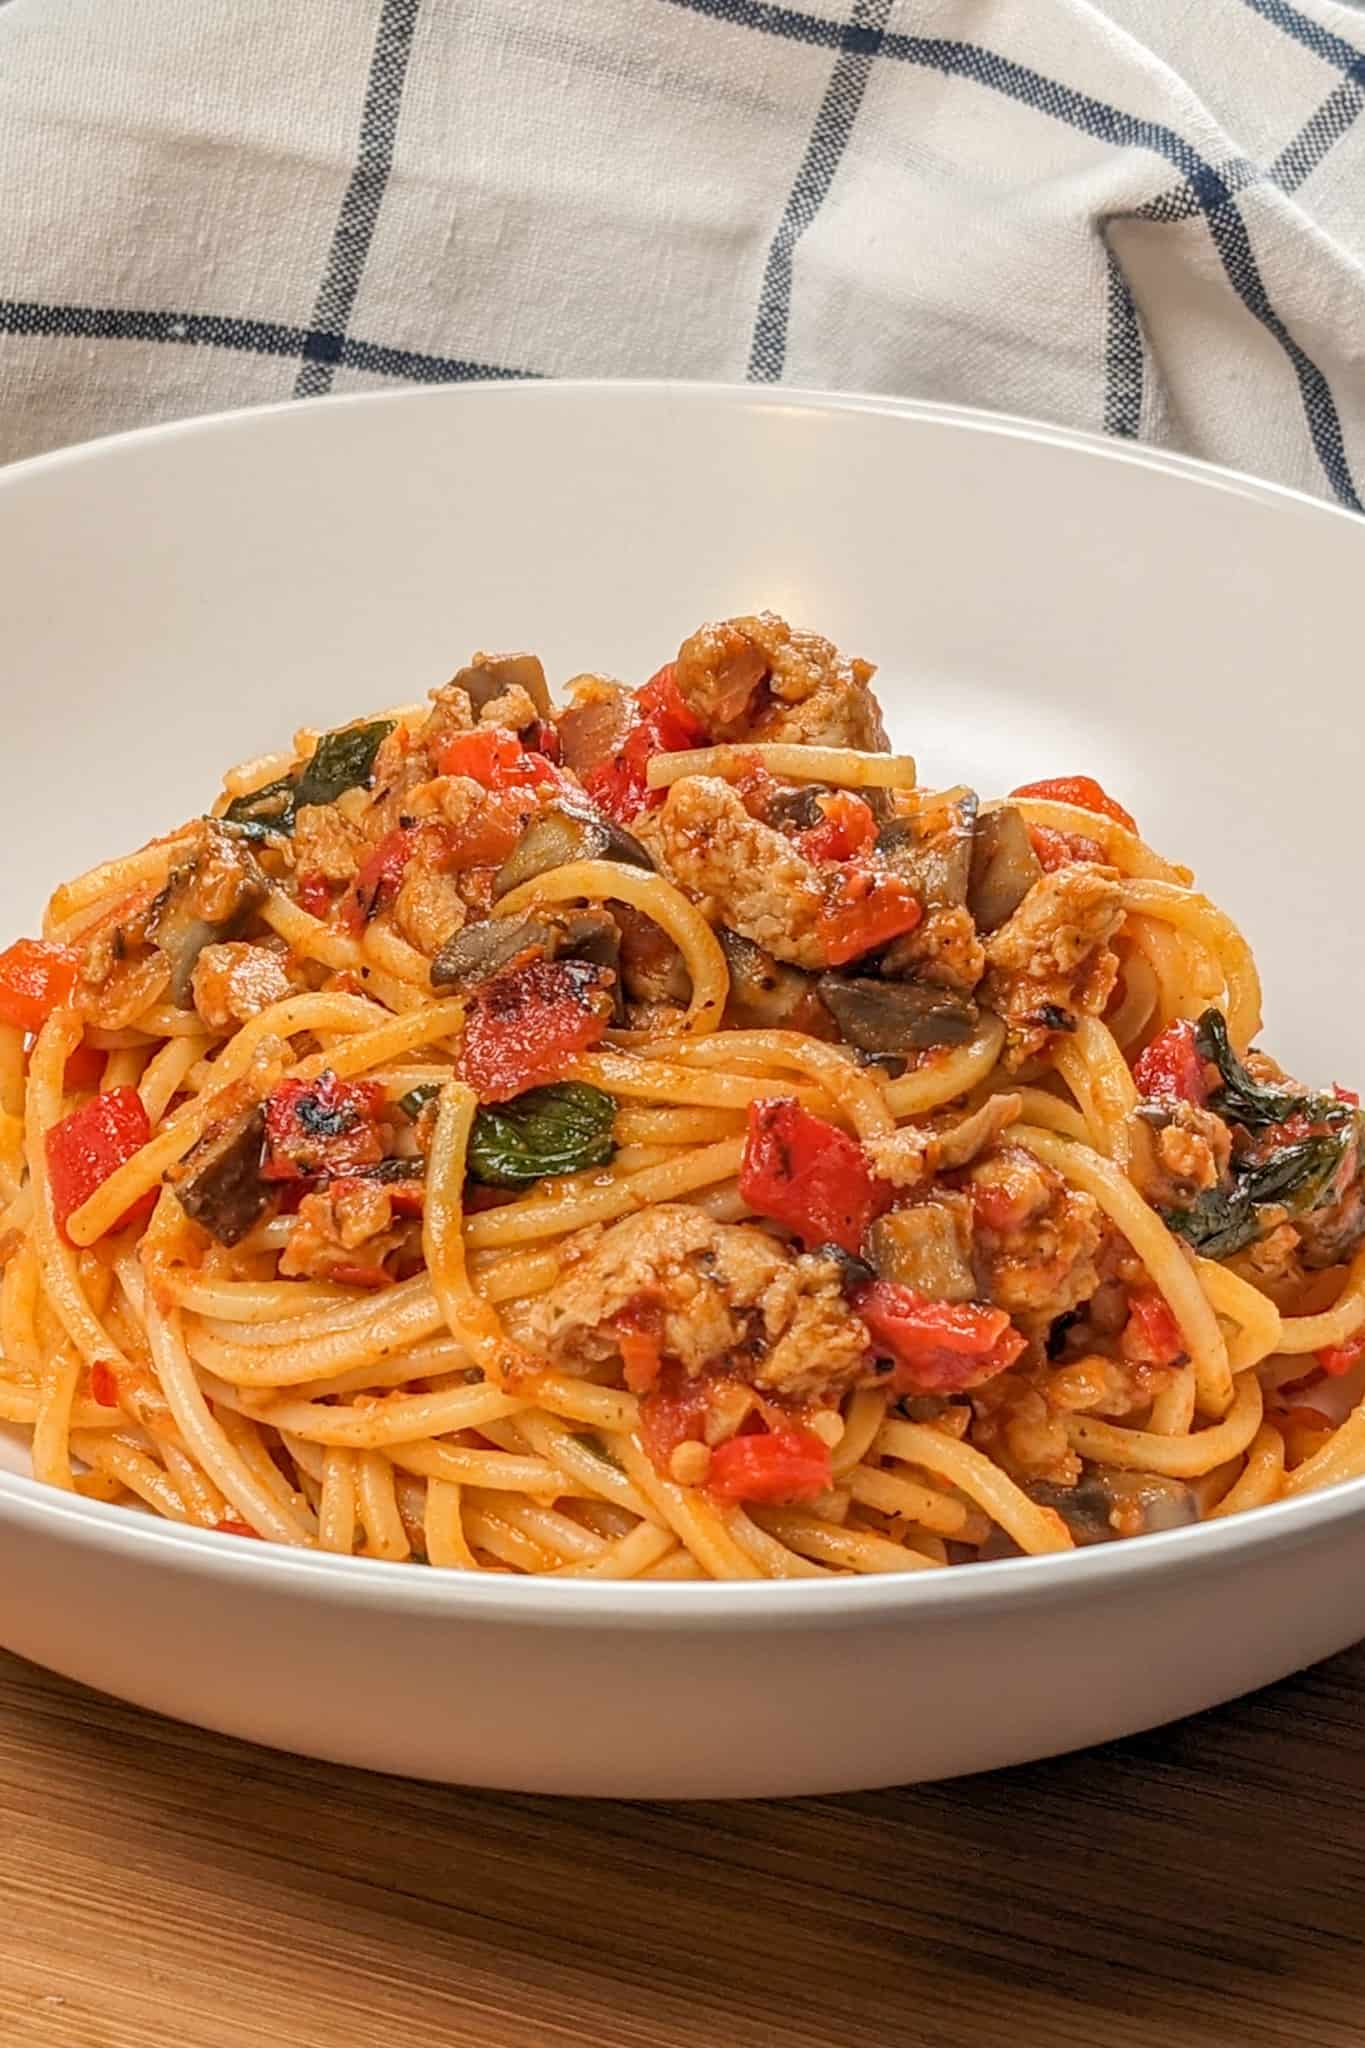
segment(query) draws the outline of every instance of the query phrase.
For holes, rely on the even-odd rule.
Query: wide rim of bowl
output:
[[[263,1593],[416,1616],[476,1618],[520,1627],[598,1624],[645,1630],[688,1624],[708,1629],[867,1623],[903,1615],[943,1616],[1021,1604],[1054,1604],[1144,1588],[1157,1578],[1304,1545],[1337,1524],[1365,1517],[1365,1477],[1222,1519],[1079,1551],[992,1561],[967,1568],[838,1578],[713,1582],[602,1581],[435,1572],[374,1560],[239,1540],[60,1491],[0,1466],[0,1521],[121,1556],[129,1562],[259,1586]],[[672,380],[570,380],[566,378],[338,394],[301,405],[294,399],[173,420],[48,451],[0,469],[0,497],[52,473],[118,461],[125,451],[167,440],[190,440],[341,413],[417,406],[499,404],[663,403],[809,413],[874,415],[1068,450],[1352,526],[1365,535],[1359,516],[1299,490],[1191,457],[1021,416],[881,394]]]

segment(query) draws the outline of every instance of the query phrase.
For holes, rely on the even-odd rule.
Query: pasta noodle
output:
[[[35,1476],[52,1486],[224,1535],[444,1569],[658,1583],[928,1572],[1228,1516],[1365,1473],[1365,1195],[1355,1099],[1301,1087],[1256,1052],[1261,985],[1242,933],[1094,782],[1067,776],[979,806],[970,789],[921,790],[912,759],[884,751],[865,667],[766,614],[703,629],[638,693],[592,687],[555,713],[531,656],[480,656],[424,708],[382,713],[231,769],[206,817],[58,888],[37,939],[0,951],[0,1422],[28,1433]]]

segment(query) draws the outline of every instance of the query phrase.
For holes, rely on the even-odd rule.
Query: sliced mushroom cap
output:
[[[458,671],[453,680],[456,686],[465,690],[475,711],[479,712],[513,687],[520,687],[531,700],[541,718],[548,719],[551,714],[550,698],[542,663],[537,656],[527,653],[490,654],[478,653],[473,656],[470,665]]]
[[[184,1161],[166,1177],[187,1215],[224,1246],[235,1246],[261,1217],[267,1206],[271,1192],[260,1174],[265,1126],[265,1108],[259,1107],[219,1130],[210,1132],[193,1147]]]
[[[975,1005],[946,988],[912,981],[886,981],[828,973],[819,976],[817,992],[833,1017],[844,1040],[866,1053],[904,1057],[912,1051],[964,1043],[975,1030],[979,1015]]]
[[[891,1211],[880,1219],[868,1231],[865,1248],[879,1278],[898,1283],[930,1299],[961,1303],[975,1299],[978,1289],[971,1259],[971,1216],[969,1199],[964,1195],[947,1193]]]
[[[611,912],[599,908],[559,911],[553,919],[560,933],[558,954],[610,969],[615,976],[614,1022],[620,1024],[626,1022],[622,965],[622,929]]]
[[[973,791],[962,791],[928,803],[909,817],[893,817],[880,828],[876,843],[891,868],[911,882],[927,910],[960,907],[967,901],[978,800]]]
[[[1043,873],[1021,812],[1011,805],[985,813],[977,821],[967,902],[979,931],[992,933],[1007,921]]]
[[[535,877],[576,861],[606,859],[652,870],[654,864],[643,845],[615,821],[563,800],[531,820],[518,843],[499,870],[493,885],[494,901]]]
[[[794,1029],[825,1039],[834,1036],[831,1015],[820,1000],[819,977],[778,960],[751,940],[727,928],[719,927],[716,933],[725,954],[731,980],[723,1023],[728,1027],[751,1029]]]
[[[637,713],[634,698],[624,686],[600,677],[580,677],[568,687],[576,692],[574,702],[558,716],[557,725],[564,763],[582,779],[610,759],[624,739]]]
[[[439,949],[431,964],[430,978],[433,989],[473,986],[488,979],[523,960],[538,956],[551,957],[556,950],[559,933],[548,919],[530,916],[523,918],[493,918],[465,926]]]
[[[1025,1489],[1033,1500],[1060,1513],[1078,1544],[1087,1545],[1139,1534],[1151,1534],[1199,1521],[1199,1504],[1193,1489],[1183,1482],[1139,1473],[1091,1470],[1072,1488],[1039,1481],[1027,1483]]]

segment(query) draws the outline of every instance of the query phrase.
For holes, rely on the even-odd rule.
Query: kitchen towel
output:
[[[1360,509],[1365,458],[1365,16],[1323,0],[440,0],[6,0],[0,17],[0,460],[148,422],[257,402],[421,383],[523,377],[696,378],[891,392],[994,408],[1196,453]]]

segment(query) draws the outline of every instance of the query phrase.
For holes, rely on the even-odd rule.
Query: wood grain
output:
[[[625,1806],[445,1790],[305,1763],[156,1720],[0,1656],[0,2043],[22,2048],[654,2048],[1140,2048],[1361,2048],[1365,2011],[1365,1646],[1245,1703],[1100,1752],[966,1782],[841,1799],[743,1805]]]

